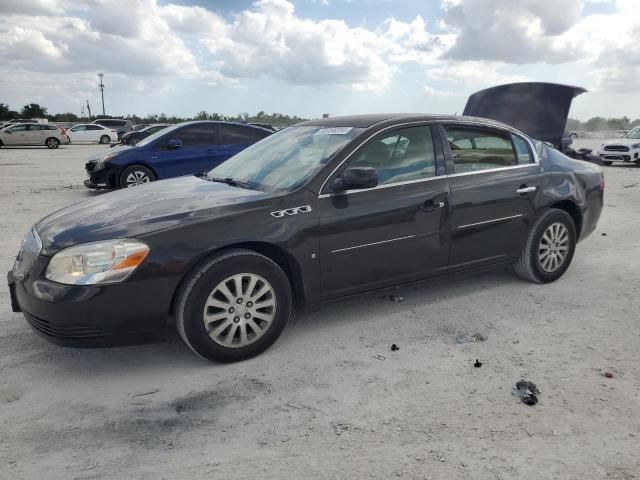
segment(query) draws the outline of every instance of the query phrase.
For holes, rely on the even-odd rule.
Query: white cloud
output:
[[[354,26],[341,19],[314,19],[301,17],[290,0],[260,0],[235,13],[222,14],[207,7],[160,3],[156,0],[26,0],[12,2],[0,0],[0,56],[3,66],[0,76],[0,91],[31,98],[53,83],[60,98],[66,98],[72,88],[80,98],[95,90],[95,73],[105,72],[109,88],[120,91],[122,96],[170,92],[181,81],[207,89],[244,86],[265,79],[281,86],[300,86],[344,96],[346,92],[387,92],[397,78],[406,84],[409,73],[417,91],[430,97],[448,98],[500,83],[539,79],[530,73],[540,65],[549,66],[546,81],[556,77],[603,92],[633,92],[640,88],[640,9],[634,0],[442,0],[442,20],[418,15],[405,21],[391,17],[374,27]],[[612,2],[612,8],[588,10],[613,12],[584,15],[586,3]]]

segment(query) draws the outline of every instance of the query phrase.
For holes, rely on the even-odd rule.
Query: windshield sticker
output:
[[[351,131],[353,127],[334,127],[332,128],[323,128],[314,133],[314,135],[344,135]]]

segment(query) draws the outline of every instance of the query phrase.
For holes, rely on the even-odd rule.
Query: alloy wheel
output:
[[[55,148],[56,147],[58,143],[56,139],[55,139],[52,138],[47,140],[47,147],[51,148]]]
[[[548,273],[552,273],[558,270],[565,262],[569,253],[569,246],[570,238],[568,229],[564,224],[556,222],[548,226],[545,230],[541,238],[538,249],[538,258],[541,268]]]
[[[144,184],[150,182],[150,178],[144,171],[134,170],[127,175],[126,180],[126,184],[127,188]]]
[[[255,342],[266,333],[274,320],[277,306],[275,291],[271,284],[261,276],[251,273],[241,273],[227,278],[218,284],[211,292],[204,307],[203,318],[205,329],[211,339],[220,345],[229,348],[238,348],[247,346]]]

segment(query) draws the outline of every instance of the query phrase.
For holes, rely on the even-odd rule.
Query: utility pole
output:
[[[106,116],[105,110],[104,99],[104,89],[103,78],[104,74],[102,73],[98,73],[97,76],[98,76],[100,81],[99,86],[101,93],[102,104],[103,116]]]
[[[89,122],[91,119],[91,111],[90,106],[88,101],[87,99],[87,104],[88,118]]]

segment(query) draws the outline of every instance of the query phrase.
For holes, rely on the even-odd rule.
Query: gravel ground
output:
[[[640,477],[640,371],[638,315],[640,308],[640,167],[613,166],[606,169],[605,209],[598,230],[579,246],[572,266],[562,279],[546,287],[523,282],[508,271],[497,271],[397,290],[405,300],[397,304],[374,294],[299,313],[276,344],[260,357],[234,365],[212,365],[194,356],[175,335],[165,343],[127,348],[76,350],[51,345],[34,335],[20,314],[11,313],[6,285],[0,284],[0,479],[170,478],[281,479],[437,478],[456,479],[631,479]],[[108,147],[73,145],[54,150],[34,148],[0,149],[0,272],[10,269],[21,238],[31,224],[53,210],[99,194],[83,189],[83,164],[90,154]],[[531,408],[512,395],[513,384],[523,377],[536,383],[542,392],[539,403]],[[460,333],[485,335],[487,340],[459,344],[455,337]]]

